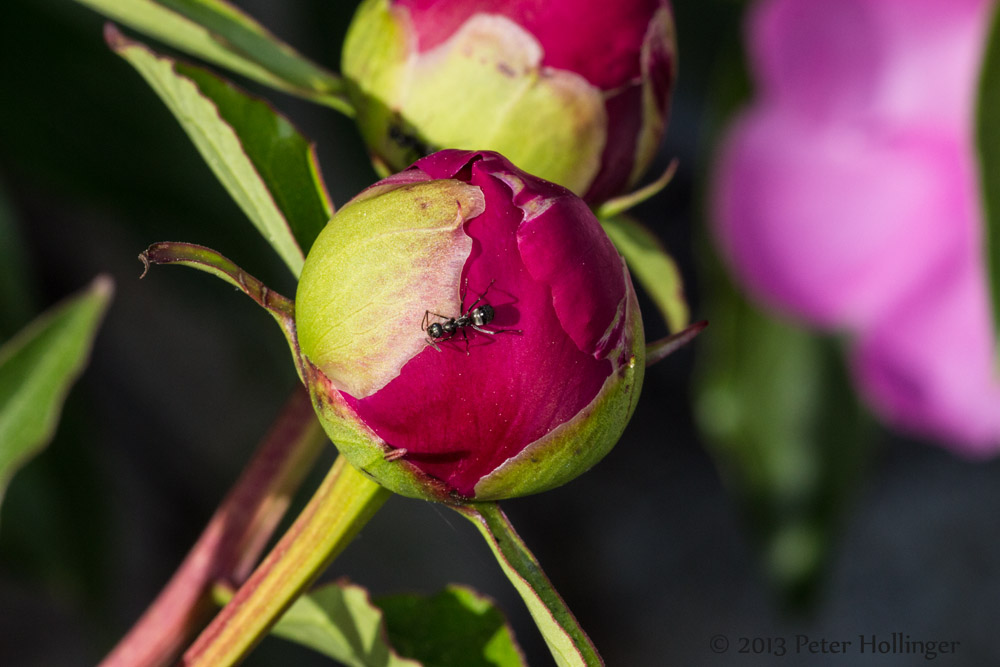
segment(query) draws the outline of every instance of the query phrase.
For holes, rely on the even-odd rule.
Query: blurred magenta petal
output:
[[[861,337],[855,357],[856,373],[869,400],[886,420],[904,430],[952,442],[965,453],[976,455],[994,454],[1000,438],[1000,385],[997,381],[993,338],[982,266],[973,258],[965,257],[951,266],[911,299],[889,313],[881,324]]]
[[[864,326],[917,284],[927,272],[950,256],[959,243],[979,224],[971,161],[954,137],[933,127],[899,131],[892,128],[810,123],[777,107],[758,107],[741,118],[730,132],[716,171],[715,215],[716,235],[738,276],[755,296],[769,305],[827,327]]]
[[[780,1],[758,2],[750,16],[748,46],[759,95],[773,99],[806,116],[821,118],[833,117],[842,112],[853,112],[873,96],[876,89],[878,66],[884,52],[877,29],[865,8],[866,0],[844,0],[828,3]]]
[[[862,122],[872,118],[898,123],[916,122],[922,124],[943,122],[958,128],[967,127],[973,107],[978,64],[985,35],[990,0],[840,0],[826,3],[797,0],[766,0],[756,4],[750,16],[748,43],[759,94],[809,118]]]
[[[736,277],[759,302],[815,325],[856,336],[855,369],[863,391],[884,419],[908,431],[938,438],[969,452],[993,450],[1000,444],[1000,398],[995,341],[980,258],[982,226],[973,138],[975,87],[992,3],[988,0],[842,0],[831,3],[806,0],[761,0],[749,13],[748,42],[757,91],[756,102],[738,117],[722,143],[714,176],[713,223],[717,240]]]

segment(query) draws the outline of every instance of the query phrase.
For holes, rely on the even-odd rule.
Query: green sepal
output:
[[[355,108],[359,129],[375,160],[380,179],[402,169],[432,151],[419,141],[409,142],[401,141],[405,137],[415,137],[417,130],[407,123],[387,102],[388,92],[397,90],[403,86],[405,78],[404,65],[410,45],[404,22],[390,9],[386,0],[365,0],[359,6],[347,32],[342,52],[342,68],[348,93]]]
[[[301,350],[338,388],[359,399],[372,394],[397,376],[401,367],[427,346],[420,328],[425,312],[458,312],[461,308],[459,293],[460,275],[472,249],[472,239],[464,232],[464,222],[480,214],[486,205],[480,188],[454,180],[443,180],[376,185],[341,209],[316,240],[302,273],[296,296],[296,317]]]
[[[632,208],[648,200],[663,190],[672,180],[675,175],[680,162],[675,158],[657,179],[650,183],[629,193],[608,200],[595,209],[595,214],[599,220],[610,220],[626,212]]]

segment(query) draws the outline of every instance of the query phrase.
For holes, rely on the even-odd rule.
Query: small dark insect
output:
[[[409,131],[405,129],[401,121],[398,118],[389,125],[388,135],[390,140],[410,155],[414,155],[418,158],[427,156],[434,152],[434,149],[424,142],[419,139],[415,131]]]
[[[489,285],[467,309],[464,308],[464,289],[462,294],[463,311],[458,317],[449,317],[429,311],[425,311],[421,327],[428,335],[426,342],[440,352],[437,342],[451,339],[457,332],[461,331],[466,347],[466,353],[469,354],[469,341],[466,329],[470,328],[481,333],[492,335],[499,333],[522,333],[521,330],[507,329],[498,329],[494,330],[483,328],[495,318],[495,310],[490,304],[484,301],[485,296],[494,281],[492,279]],[[430,322],[430,316],[440,318],[441,322]]]

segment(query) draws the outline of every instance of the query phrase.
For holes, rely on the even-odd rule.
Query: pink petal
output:
[[[996,340],[991,321],[982,264],[977,258],[965,255],[958,258],[926,284],[926,288],[887,314],[884,321],[861,339],[855,354],[855,370],[864,394],[884,419],[902,429],[940,439],[969,455],[980,456],[996,453],[1000,448],[1000,371],[996,363]]]
[[[748,43],[762,98],[779,102],[808,117],[861,121],[875,117],[907,123],[949,123],[956,127],[966,125],[971,120],[977,73],[991,4],[989,0],[841,0],[834,2],[805,2],[801,0],[765,0],[756,4],[750,18]]]
[[[973,167],[962,142],[945,128],[925,127],[910,129],[808,122],[778,107],[761,107],[743,116],[732,128],[717,166],[714,205],[715,233],[738,278],[764,303],[827,327],[863,327],[904,296],[940,265],[979,227]]]

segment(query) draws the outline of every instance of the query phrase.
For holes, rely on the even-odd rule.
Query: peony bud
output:
[[[614,446],[632,413],[644,373],[644,342],[637,302],[625,265],[587,206],[567,190],[520,171],[496,153],[446,150],[424,158],[407,170],[371,186],[342,208],[319,235],[306,260],[296,297],[296,323],[306,379],[325,430],[351,463],[390,489],[404,495],[442,500],[490,500],[529,494],[563,484],[590,468]]]
[[[490,149],[503,153],[520,167],[570,189],[595,204],[634,186],[651,161],[663,135],[676,67],[675,27],[668,0],[577,1],[499,0],[366,0],[359,8],[345,41],[342,66],[363,135],[376,159],[395,171],[436,148]]]

